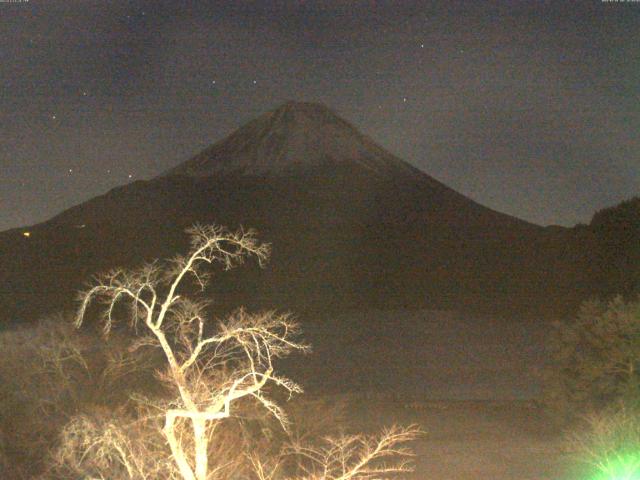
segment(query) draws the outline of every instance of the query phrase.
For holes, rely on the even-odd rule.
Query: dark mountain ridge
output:
[[[544,228],[483,207],[385,151],[322,105],[314,104],[290,102],[254,120],[186,162],[153,179],[125,185],[68,210],[46,222],[29,228],[29,238],[22,228],[0,233],[1,282],[0,309],[1,320],[24,320],[55,309],[69,307],[75,291],[93,273],[118,266],[132,267],[148,260],[170,256],[188,246],[183,230],[195,222],[257,228],[261,239],[273,243],[273,258],[265,271],[248,266],[216,278],[212,292],[221,306],[245,305],[298,311],[379,308],[434,308],[481,309],[495,312],[514,311],[537,314],[542,310],[573,305],[591,288],[581,276],[584,259],[572,245],[571,229]]]

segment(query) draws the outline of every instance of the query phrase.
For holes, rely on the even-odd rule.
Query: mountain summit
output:
[[[168,171],[164,175],[182,175],[196,177],[205,177],[221,173],[240,173],[271,176],[289,175],[333,164],[354,164],[380,174],[401,171],[415,173],[415,169],[383,149],[353,126],[322,104],[290,101],[270,112],[266,113],[251,121],[226,138],[212,145],[191,159]]]

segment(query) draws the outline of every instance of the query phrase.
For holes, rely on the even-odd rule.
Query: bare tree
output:
[[[298,339],[299,328],[289,315],[271,311],[254,314],[239,309],[220,321],[213,328],[206,320],[207,302],[196,302],[185,296],[189,282],[205,288],[210,277],[203,267],[217,263],[227,270],[239,265],[248,257],[255,257],[262,266],[269,256],[269,245],[258,242],[253,231],[232,232],[220,226],[196,226],[187,231],[193,236],[189,256],[175,258],[167,264],[152,263],[134,271],[116,270],[97,277],[95,283],[80,295],[81,304],[75,321],[78,327],[83,323],[91,303],[96,300],[102,303],[104,333],[109,335],[120,312],[120,302],[130,307],[130,326],[137,330],[142,328],[146,333],[135,341],[130,350],[151,346],[160,348],[167,366],[159,374],[160,379],[175,392],[175,400],[159,406],[164,425],[162,431],[169,446],[173,463],[169,477],[187,480],[210,480],[219,476],[209,463],[216,426],[221,420],[229,418],[241,399],[251,399],[263,408],[286,430],[289,424],[285,412],[269,395],[269,385],[279,387],[290,395],[302,391],[299,385],[274,373],[274,360],[296,351],[305,351],[309,348]],[[321,478],[373,478],[375,472],[402,472],[407,464],[382,465],[380,470],[367,470],[364,466],[386,455],[404,455],[407,451],[394,449],[394,445],[414,437],[417,430],[411,428],[386,431],[377,443],[362,437],[344,437],[319,450],[290,448],[286,454],[309,460],[315,455],[315,462],[326,462],[326,471],[332,471],[340,465],[349,467],[340,474]],[[145,450],[119,434],[123,430],[114,425],[98,426],[89,419],[71,424],[66,432],[74,444],[86,450],[76,461],[81,461],[93,448],[103,469],[116,462],[129,478],[156,478],[139,458]],[[256,455],[250,454],[251,462],[258,477],[264,476],[265,469]],[[86,435],[92,431],[108,431],[109,435]],[[65,458],[73,457],[72,453],[62,451]],[[276,465],[282,455],[275,455]]]
[[[296,442],[284,449],[280,455],[265,462],[255,456],[250,457],[254,471],[259,480],[273,480],[280,477],[281,470],[289,457],[294,457],[295,478],[307,480],[380,480],[393,478],[397,475],[413,471],[413,466],[410,460],[414,455],[412,451],[403,445],[418,438],[423,432],[415,425],[405,427],[392,427],[377,435],[368,436],[361,434],[327,437],[319,444],[307,444]]]
[[[257,241],[253,231],[231,232],[218,226],[197,226],[188,231],[193,235],[190,256],[175,258],[167,275],[154,263],[134,272],[116,270],[98,278],[96,285],[81,294],[82,303],[76,321],[77,326],[81,325],[90,302],[97,298],[104,302],[104,332],[109,333],[114,323],[114,310],[119,301],[130,303],[132,327],[144,324],[149,335],[141,339],[137,345],[158,345],[161,349],[168,364],[162,378],[177,389],[178,397],[176,405],[165,412],[164,434],[169,444],[173,458],[184,480],[206,480],[208,476],[208,424],[229,417],[233,403],[247,395],[257,400],[286,427],[287,419],[281,408],[265,394],[265,385],[273,383],[292,393],[302,391],[297,384],[274,373],[273,360],[296,350],[305,350],[306,346],[296,340],[298,326],[289,316],[270,312],[250,314],[240,309],[219,323],[215,334],[206,334],[205,302],[198,303],[181,296],[180,287],[186,277],[191,276],[204,288],[209,277],[201,266],[220,262],[227,270],[239,264],[247,257],[254,256],[262,264],[268,257],[270,247]],[[185,452],[184,443],[175,431],[178,421],[188,421],[192,424],[194,452]]]

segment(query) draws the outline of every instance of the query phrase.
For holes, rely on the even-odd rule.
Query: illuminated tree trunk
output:
[[[188,461],[180,444],[175,435],[175,424],[176,416],[173,411],[169,411],[166,416],[166,421],[164,429],[164,433],[167,439],[174,459],[184,480],[197,480]]]
[[[208,473],[208,439],[206,433],[206,420],[197,418],[193,418],[193,423],[195,450],[195,475],[197,480],[206,480]]]

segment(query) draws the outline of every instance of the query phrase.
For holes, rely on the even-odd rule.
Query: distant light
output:
[[[31,236],[31,232],[27,231],[24,231],[23,234],[23,236],[28,238],[29,237]]]

